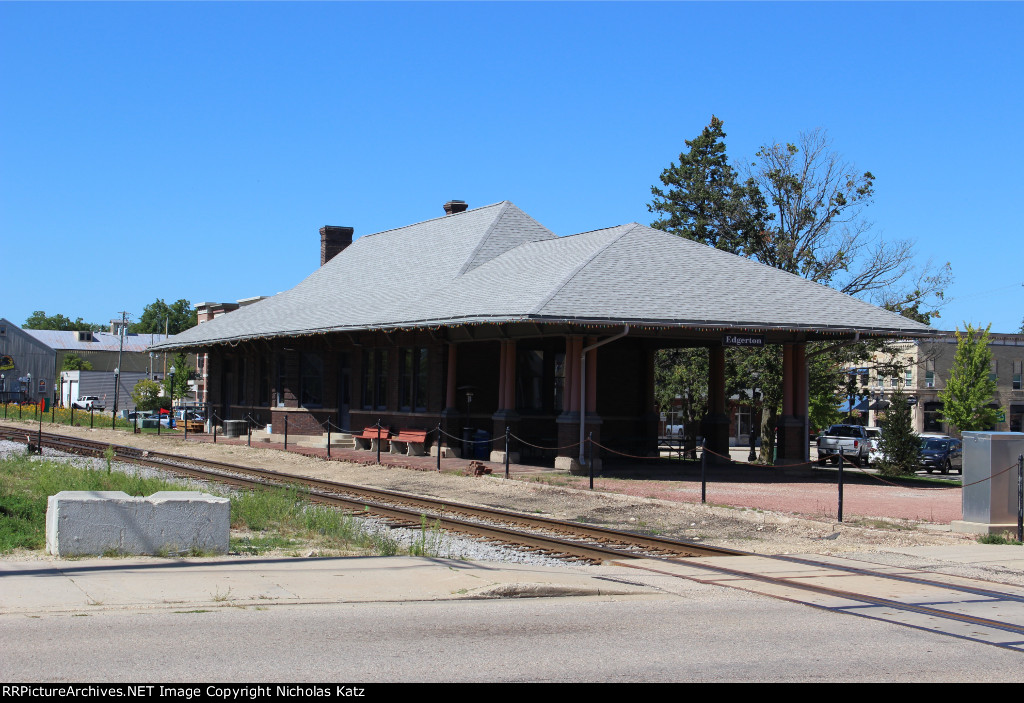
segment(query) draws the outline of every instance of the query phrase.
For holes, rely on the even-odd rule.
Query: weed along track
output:
[[[307,492],[310,500],[340,508],[356,514],[368,514],[384,519],[391,525],[405,527],[427,526],[499,542],[565,559],[598,562],[615,559],[736,555],[740,552],[686,542],[491,508],[448,502],[400,492],[316,479],[262,469],[157,452],[46,433],[41,434],[41,445],[57,450],[91,456],[103,456],[111,446],[118,460],[243,489],[296,486]],[[0,436],[15,441],[37,441],[37,434],[4,429]]]

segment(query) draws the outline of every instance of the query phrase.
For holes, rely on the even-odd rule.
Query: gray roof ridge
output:
[[[389,233],[420,226],[435,221],[458,216],[458,215],[470,213],[490,208],[507,204],[511,204],[510,201],[504,200],[499,202],[471,209],[452,215],[447,214],[426,220],[421,221],[398,227],[371,233],[357,237],[357,239],[361,239]]]
[[[485,244],[501,219],[513,204],[508,200],[497,203],[503,206],[501,210],[491,222],[487,229],[477,243],[473,250],[455,275],[457,277],[463,275],[475,260],[478,254]]]
[[[798,274],[758,261],[752,258],[732,253],[700,242],[675,235],[667,231],[647,226],[642,226],[649,230],[704,249],[713,256],[719,256],[723,255],[732,257],[746,263],[740,265],[755,267],[766,267],[787,276],[799,282],[799,285],[818,287],[847,298],[859,304],[884,310],[884,308],[823,283],[803,277]],[[903,318],[908,322],[925,330],[935,330],[932,326],[907,318]],[[898,317],[903,317],[898,313],[891,311],[886,311]]]
[[[638,226],[635,222],[629,227],[598,248],[588,257],[577,266],[564,277],[539,304],[534,307],[528,314],[533,315],[538,314],[544,307],[549,302],[574,278],[599,255],[627,234],[632,231]],[[591,232],[603,231],[615,229],[614,227],[603,230],[595,230]],[[616,227],[621,227],[625,225],[620,225]],[[590,232],[582,234],[589,234]]]

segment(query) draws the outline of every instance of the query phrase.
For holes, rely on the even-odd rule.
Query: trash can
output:
[[[223,423],[225,437],[240,437],[246,433],[246,426],[247,424],[245,420],[225,420]]]
[[[489,459],[491,447],[489,442],[490,438],[490,433],[484,430],[477,430],[474,434],[473,438],[475,442],[473,446],[473,458],[478,459],[485,460]]]

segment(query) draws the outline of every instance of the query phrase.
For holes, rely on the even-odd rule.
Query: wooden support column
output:
[[[505,408],[512,410],[516,410],[516,400],[515,387],[517,354],[516,343],[513,339],[507,342],[506,350],[505,383]]]
[[[717,464],[729,463],[729,419],[725,412],[726,405],[725,390],[725,347],[718,346],[709,348],[709,373],[708,386],[709,392],[708,413],[701,422],[706,448],[714,453],[708,455],[708,463]]]
[[[578,469],[578,463],[575,457],[578,455],[578,447],[573,445],[578,441],[579,436],[581,365],[580,356],[583,345],[581,337],[569,334],[566,338],[565,375],[563,387],[563,412],[556,420],[559,451],[556,454],[555,469],[573,470]]]
[[[796,464],[804,461],[807,438],[804,425],[807,408],[806,359],[804,343],[783,344],[783,410],[778,422],[776,464]]]
[[[783,372],[782,386],[783,394],[783,402],[782,413],[783,417],[789,416],[793,415],[794,386],[793,363],[793,344],[783,344],[783,362],[782,366]]]
[[[503,409],[507,407],[506,400],[506,380],[507,366],[506,362],[507,354],[507,342],[503,340],[500,344],[499,379],[498,377],[498,404],[497,406],[499,410]]]
[[[448,348],[448,362],[446,384],[446,409],[453,411],[456,407],[456,381],[457,359],[457,348],[455,344],[449,343]]]
[[[515,408],[516,341],[512,340],[503,340],[501,344],[499,364],[499,381],[498,408],[492,416],[492,438],[503,438],[507,427],[514,434],[518,434],[520,418]],[[493,444],[490,454],[490,461],[501,463],[505,462],[505,449],[504,442],[500,440]],[[518,463],[520,456],[518,451],[513,450],[510,454],[509,460],[513,463]]]
[[[587,353],[586,368],[586,411],[587,415],[596,413],[597,407],[597,349],[593,349]],[[597,337],[587,337],[587,347],[596,343]]]
[[[462,422],[456,403],[457,375],[457,345],[453,343],[448,343],[448,361],[445,382],[445,407],[441,414],[441,423],[442,430],[450,435],[444,439],[444,456],[459,456],[461,452],[461,441],[453,440],[451,436],[460,437]],[[431,449],[432,456],[437,451],[436,444]]]

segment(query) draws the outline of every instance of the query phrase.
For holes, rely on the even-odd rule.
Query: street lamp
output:
[[[171,428],[174,414],[173,401],[173,394],[174,378],[176,370],[173,364],[169,369],[169,384],[170,408],[170,414],[168,420],[168,427]]]
[[[32,396],[32,375],[30,371],[26,376],[28,389],[26,393],[26,400],[31,400]]]

